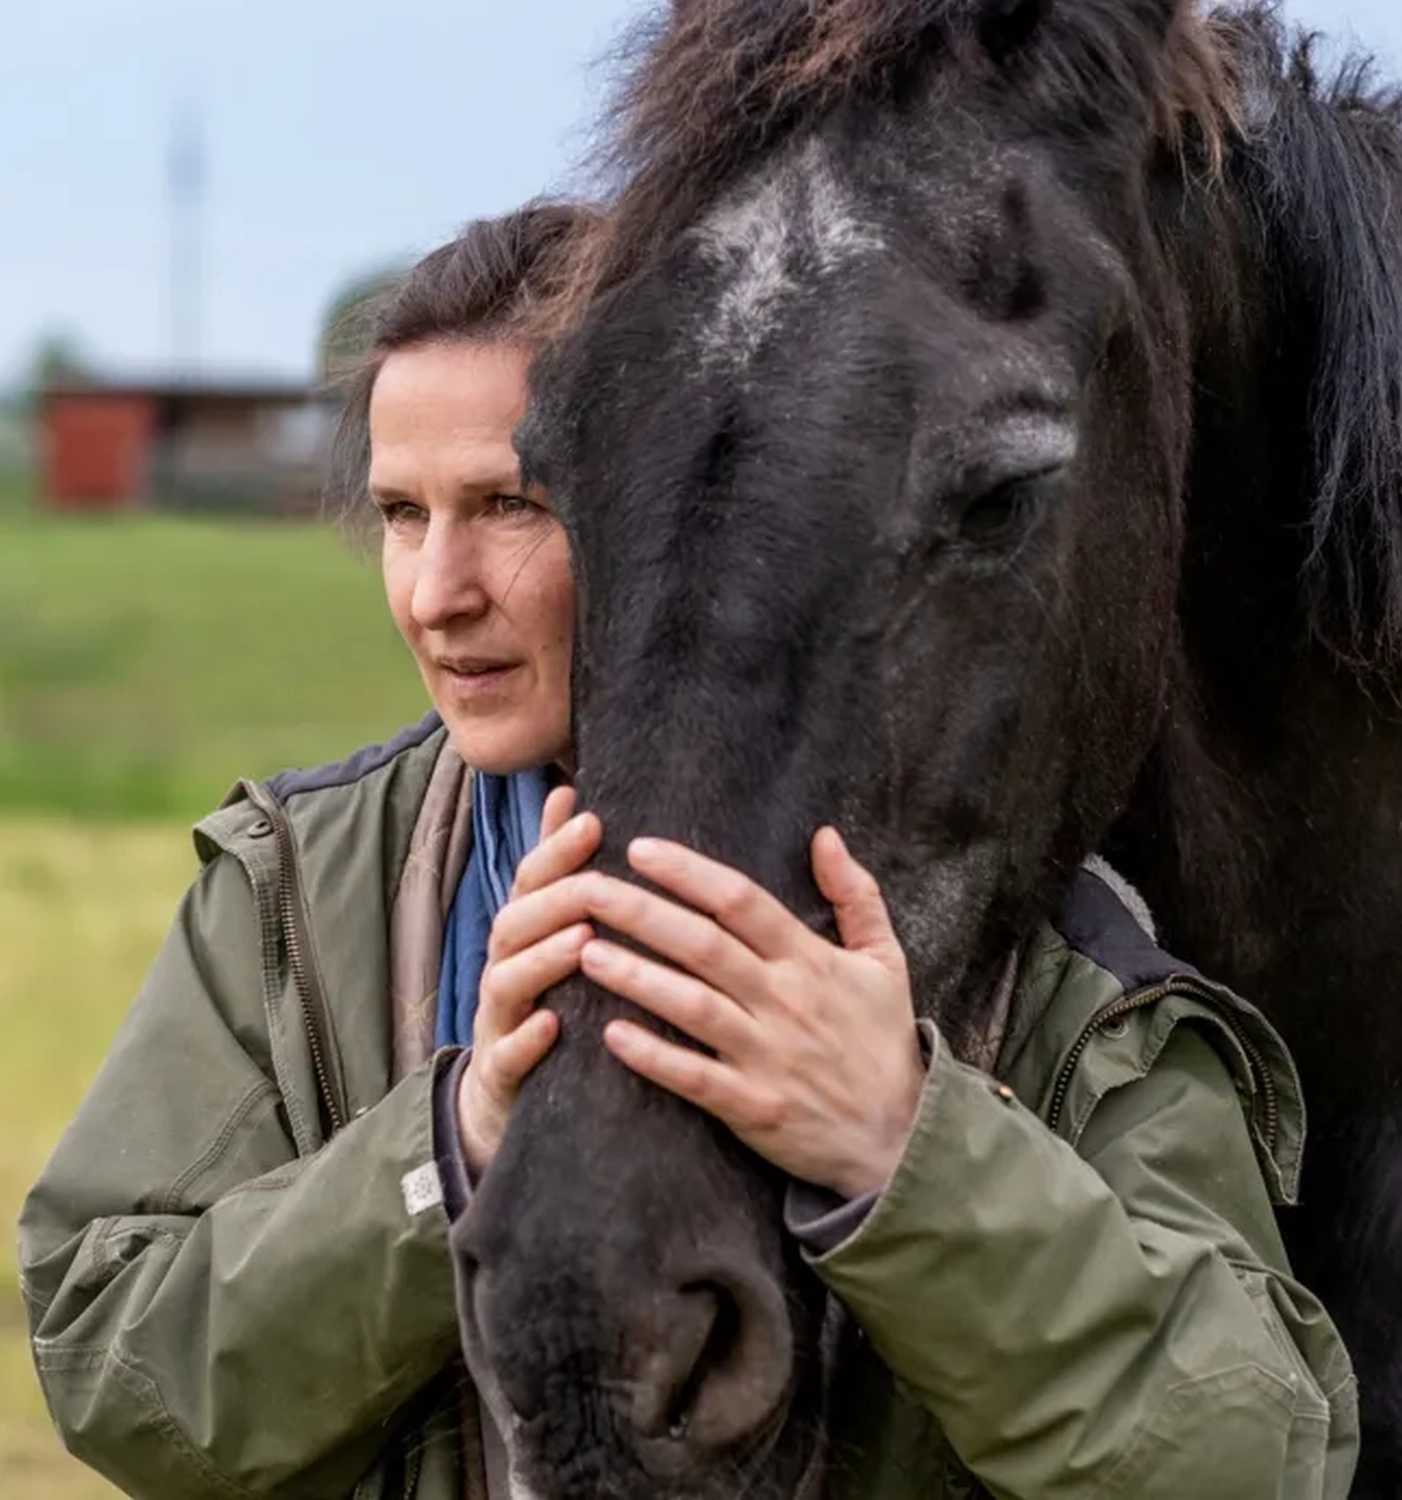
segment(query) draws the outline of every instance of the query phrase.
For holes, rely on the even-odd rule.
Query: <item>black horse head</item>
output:
[[[1161,727],[1178,657],[1178,600],[1198,332],[1212,300],[1192,278],[1232,216],[1207,210],[1251,83],[1226,22],[1215,33],[1184,0],[678,0],[638,65],[625,105],[621,158],[630,175],[592,269],[597,294],[580,325],[543,360],[521,452],[569,528],[582,602],[576,727],[580,793],[607,830],[600,864],[619,873],[632,835],[670,835],[747,871],[819,928],[828,921],[806,869],[812,831],[834,820],[882,883],[908,955],[918,1005],[960,1049],[979,1042],[995,974],[1076,865],[1116,823]],[[790,1500],[813,1462],[821,1434],[820,1294],[784,1239],[778,1177],[706,1118],[630,1077],[604,1054],[599,1031],[620,1004],[578,980],[555,992],[563,1040],[528,1085],[468,1224],[466,1344],[511,1439],[523,1481],[542,1499]]]

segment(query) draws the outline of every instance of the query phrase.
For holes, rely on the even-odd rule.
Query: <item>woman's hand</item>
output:
[[[692,911],[626,882],[590,876],[589,914],[678,967],[668,966],[607,941],[587,941],[580,966],[588,977],[674,1026],[716,1055],[669,1042],[645,1027],[619,1020],[606,1027],[605,1044],[630,1069],[716,1116],[749,1146],[792,1175],[854,1197],[884,1186],[900,1160],[914,1122],[925,1077],[904,957],[877,884],[831,828],[818,832],[811,849],[818,888],[833,906],[842,946],[825,941],[747,877],[674,843],[643,839],[630,846],[629,861],[636,873],[686,902]]]
[[[558,881],[578,870],[596,851],[602,833],[598,818],[589,813],[574,817],[575,794],[572,788],[559,788],[548,797],[543,814],[541,842],[520,862],[510,900],[494,921],[475,1019],[473,1055],[458,1092],[458,1119],[465,1156],[475,1177],[485,1172],[504,1135],[509,1111],[525,1078],[553,1046],[559,1031],[558,1017],[551,1011],[535,1009],[541,995],[578,968],[581,952],[593,929],[567,912],[561,917],[559,900],[551,894]]]

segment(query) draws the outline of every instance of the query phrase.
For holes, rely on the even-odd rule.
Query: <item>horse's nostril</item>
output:
[[[782,1292],[763,1275],[731,1275],[689,1282],[673,1294],[647,1300],[633,1326],[639,1376],[632,1384],[631,1421],[640,1438],[661,1438],[696,1451],[742,1446],[770,1429],[788,1394],[793,1371],[792,1333]]]
[[[682,1380],[670,1396],[667,1433],[674,1440],[679,1441],[689,1433],[693,1410],[707,1380],[733,1358],[739,1337],[740,1315],[735,1300],[724,1287],[716,1284],[683,1288],[682,1296],[711,1308],[711,1324],[701,1349],[688,1370],[682,1369]]]

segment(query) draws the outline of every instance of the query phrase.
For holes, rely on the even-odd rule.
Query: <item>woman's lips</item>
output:
[[[503,662],[456,661],[439,663],[440,669],[455,697],[466,699],[476,699],[501,692],[505,684],[520,669],[520,662]]]

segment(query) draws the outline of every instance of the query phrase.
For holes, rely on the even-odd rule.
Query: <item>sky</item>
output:
[[[623,26],[657,0],[33,0],[7,7],[0,50],[0,385],[19,379],[41,337],[65,334],[97,365],[119,374],[167,368],[177,347],[169,296],[172,233],[168,183],[173,140],[180,130],[203,143],[196,359],[209,374],[310,375],[321,321],[331,298],[351,280],[424,252],[473,217],[508,209],[536,193],[573,183],[605,91],[607,50]],[[1396,0],[1286,0],[1291,16],[1377,50],[1389,72],[1402,79],[1402,5]]]

